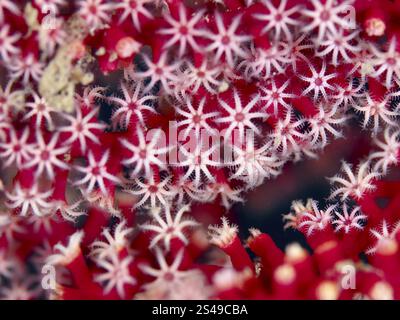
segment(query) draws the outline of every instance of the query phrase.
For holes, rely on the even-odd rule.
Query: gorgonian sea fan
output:
[[[399,169],[400,1],[266,0],[189,1],[139,0],[16,1],[0,0],[0,165],[0,297],[6,299],[355,299],[400,299],[400,181],[392,173]],[[239,225],[231,224],[226,217],[232,204],[244,201],[248,192],[280,175],[291,163],[320,156],[335,138],[349,139],[346,129],[357,125],[369,140],[350,160],[343,161],[341,171],[329,179],[333,187],[325,208],[315,200],[293,201],[291,212],[284,215],[285,227],[299,231],[307,239],[308,249],[295,242],[282,249],[269,236],[252,227],[244,246],[239,236]],[[343,286],[343,265],[357,271],[357,287]],[[54,268],[55,279],[46,284],[42,278],[44,268]],[[258,258],[250,257],[248,249]]]

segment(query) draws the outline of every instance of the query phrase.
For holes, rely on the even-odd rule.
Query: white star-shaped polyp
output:
[[[310,63],[306,56],[302,53],[303,50],[312,49],[314,49],[314,45],[310,43],[306,44],[302,42],[307,38],[307,34],[303,34],[298,37],[292,42],[288,44],[288,48],[287,49],[289,53],[290,61],[292,65],[293,71],[297,72],[297,63],[299,60],[303,60],[309,64]]]
[[[78,14],[81,15],[89,27],[91,32],[95,31],[96,29],[100,28],[110,21],[110,19],[113,8],[114,5],[110,3],[106,3],[102,0],[82,0],[78,2],[79,7]]]
[[[361,50],[361,46],[359,44],[355,45],[351,44],[352,40],[359,34],[358,30],[354,32],[347,35],[343,35],[343,30],[341,30],[335,34],[328,32],[327,39],[317,44],[317,46],[322,47],[326,47],[322,50],[316,52],[316,56],[320,57],[324,57],[329,54],[333,55],[331,61],[334,66],[336,66],[341,62],[340,58],[347,63],[352,63],[352,57],[349,56],[349,53],[353,55]]]
[[[77,93],[75,93],[74,97],[76,104],[80,106],[82,108],[93,108],[96,101],[96,99],[103,99],[104,97],[103,93],[105,89],[104,87],[98,87],[100,86],[94,87],[90,87],[88,86],[84,88],[82,96]]]
[[[399,163],[400,159],[400,130],[393,130],[390,128],[386,128],[384,134],[384,141],[378,140],[375,136],[374,140],[374,144],[380,148],[380,151],[375,151],[370,154],[368,159],[376,161],[374,165],[374,170],[386,174],[390,166],[393,166]]]
[[[376,238],[376,244],[365,252],[368,254],[373,254],[377,252],[377,251],[381,251],[396,252],[397,248],[395,237],[400,230],[400,223],[391,228],[387,221],[383,219],[381,227],[381,231],[374,229],[370,230],[371,234]],[[392,231],[388,230],[392,229]]]
[[[342,214],[335,212],[335,216],[336,215],[338,219],[332,222],[335,226],[336,224],[335,231],[337,232],[343,229],[346,234],[350,232],[353,229],[363,230],[363,226],[361,223],[362,221],[368,219],[366,215],[361,214],[360,209],[360,207],[356,207],[352,210],[350,214],[349,213],[347,205],[344,202],[342,209]]]
[[[292,108],[290,106],[284,99],[289,99],[297,97],[295,94],[285,93],[285,90],[288,86],[290,80],[288,80],[278,88],[274,80],[271,80],[271,89],[266,86],[261,86],[260,88],[264,95],[261,97],[261,101],[266,101],[264,108],[267,109],[273,104],[273,110],[275,115],[279,114],[278,113],[278,107],[281,105],[288,109]]]
[[[160,205],[167,206],[169,200],[175,196],[175,191],[170,188],[169,184],[171,180],[171,177],[167,177],[163,180],[159,182],[155,182],[154,176],[152,176],[144,182],[137,178],[134,179],[135,184],[134,188],[130,189],[126,189],[125,191],[133,195],[141,197],[140,199],[134,206],[134,208],[140,207],[149,202],[151,209]]]
[[[190,148],[187,150],[185,146],[181,146],[179,150],[180,153],[179,158],[183,157],[185,159],[176,165],[183,167],[187,167],[185,175],[181,178],[184,180],[188,179],[194,174],[193,180],[194,186],[199,186],[201,182],[202,178],[202,173],[208,181],[215,182],[214,178],[210,172],[208,167],[212,166],[216,167],[220,165],[220,162],[214,161],[210,158],[219,147],[219,144],[215,144],[210,148],[206,150],[200,142],[198,142],[194,150],[190,150]]]
[[[33,145],[29,147],[29,152],[34,158],[28,162],[23,166],[26,168],[30,168],[34,166],[38,166],[35,173],[36,177],[38,177],[45,171],[48,177],[52,180],[55,178],[54,166],[64,170],[69,170],[69,165],[57,158],[66,154],[69,150],[69,146],[57,147],[59,140],[59,134],[57,133],[53,135],[49,142],[45,141],[41,133],[37,133],[36,137],[37,145]]]
[[[186,126],[183,138],[186,139],[194,130],[195,137],[199,138],[201,134],[204,134],[203,129],[209,134],[213,135],[217,133],[217,130],[211,127],[206,121],[210,119],[215,117],[220,114],[217,112],[204,113],[203,111],[206,100],[205,96],[201,99],[196,110],[193,106],[192,103],[188,97],[186,99],[186,105],[188,112],[178,107],[175,108],[175,111],[179,114],[185,117],[186,119],[177,122],[177,127]]]
[[[370,47],[371,52],[373,53],[372,62],[373,67],[377,67],[377,69],[372,72],[371,76],[378,77],[384,73],[386,73],[385,82],[386,88],[389,88],[395,85],[395,80],[400,81],[400,53],[396,49],[396,39],[397,38],[393,37],[390,42],[387,51],[382,52],[372,45]]]
[[[91,250],[89,254],[97,259],[103,259],[111,256],[114,252],[118,252],[124,248],[128,245],[128,236],[131,235],[134,230],[133,228],[127,228],[127,221],[123,218],[120,223],[117,224],[112,235],[110,228],[107,228],[102,231],[102,234],[106,241],[98,240],[94,241],[90,246]]]
[[[133,256],[127,256],[123,258],[119,257],[117,252],[114,252],[104,259],[95,259],[97,265],[101,268],[105,270],[105,272],[101,272],[101,274],[96,275],[94,279],[96,282],[105,283],[104,292],[106,294],[110,293],[112,289],[116,288],[118,294],[121,298],[125,298],[125,285],[134,285],[137,283],[136,279],[132,276],[129,268],[133,260]]]
[[[130,16],[134,26],[139,32],[141,29],[139,14],[140,14],[150,19],[153,19],[153,15],[149,11],[144,5],[153,2],[150,0],[120,0],[119,3],[115,4],[114,7],[115,10],[122,9],[123,11],[118,22],[121,23],[124,21]]]
[[[179,60],[171,64],[167,64],[167,53],[168,52],[164,51],[157,62],[155,63],[152,62],[147,55],[143,55],[144,61],[148,68],[148,70],[143,72],[135,72],[131,75],[133,79],[138,78],[142,79],[150,77],[150,80],[144,89],[145,93],[149,92],[158,82],[161,82],[162,87],[165,91],[167,93],[171,94],[173,85],[179,82],[179,79],[176,73],[182,63]]]
[[[177,238],[181,240],[186,246],[189,241],[186,236],[184,231],[185,229],[194,227],[198,225],[197,222],[189,218],[185,219],[182,215],[190,210],[189,206],[185,205],[177,211],[176,215],[172,215],[170,207],[168,206],[163,207],[163,209],[159,208],[152,208],[151,212],[151,216],[154,218],[154,222],[141,225],[140,227],[144,230],[151,231],[156,234],[151,241],[150,248],[152,248],[157,245],[161,242],[163,242],[165,248],[168,252],[170,250],[170,246],[172,238]]]
[[[318,28],[318,36],[317,41],[321,41],[324,37],[328,29],[332,34],[338,33],[339,27],[346,29],[351,29],[352,27],[351,22],[340,16],[348,12],[350,5],[350,1],[344,1],[341,3],[333,3],[337,1],[331,0],[327,0],[323,2],[319,0],[311,0],[314,8],[311,10],[302,10],[301,13],[306,16],[312,18],[312,23],[306,23],[302,29],[302,31],[307,33],[315,28]]]
[[[217,88],[221,86],[222,81],[218,79],[218,78],[221,73],[221,68],[216,65],[210,67],[210,63],[208,63],[207,59],[204,59],[199,67],[195,67],[191,62],[187,62],[188,69],[184,72],[186,76],[187,86],[191,88],[192,92],[197,92],[201,86],[202,86],[211,93],[213,94],[217,93]]]
[[[361,101],[365,103],[361,105],[357,104],[353,105],[353,108],[360,112],[364,115],[363,127],[366,128],[371,121],[373,123],[373,127],[372,131],[373,135],[377,134],[381,128],[380,127],[380,122],[382,122],[388,126],[397,127],[398,123],[395,118],[400,116],[400,110],[396,109],[393,111],[389,110],[390,106],[389,97],[385,97],[382,101],[377,101],[373,100],[371,96],[367,92],[366,96],[366,100]]]
[[[328,83],[329,80],[336,77],[336,73],[325,75],[326,71],[326,65],[324,61],[323,63],[320,72],[317,72],[315,68],[311,64],[310,67],[312,73],[312,77],[307,77],[300,75],[298,77],[304,81],[309,83],[308,87],[303,91],[303,95],[309,94],[312,90],[314,93],[313,97],[316,101],[321,93],[325,100],[328,100],[328,95],[327,97],[326,89],[332,90],[336,89],[332,85]]]
[[[172,16],[168,15],[164,16],[165,20],[172,26],[169,28],[164,28],[159,31],[160,34],[168,35],[172,35],[171,39],[170,39],[165,43],[164,48],[169,48],[179,42],[179,56],[183,56],[187,50],[187,43],[191,46],[193,50],[197,51],[201,51],[200,46],[196,43],[195,37],[204,36],[204,30],[197,30],[195,26],[203,17],[205,10],[200,10],[196,13],[194,15],[189,21],[187,15],[185,7],[181,4],[179,8],[179,21],[175,20]]]
[[[235,106],[233,107],[229,106],[225,101],[219,100],[221,107],[230,115],[215,120],[215,122],[220,123],[230,123],[224,134],[224,138],[227,140],[231,138],[233,130],[238,129],[238,136],[240,141],[244,141],[245,135],[245,129],[248,128],[253,132],[260,135],[260,130],[253,124],[252,120],[258,118],[262,119],[266,119],[268,115],[264,112],[255,112],[251,110],[260,101],[260,97],[257,93],[247,104],[248,105],[243,106],[238,92],[234,89],[234,96]],[[236,131],[234,136],[237,136]]]
[[[27,142],[29,135],[29,129],[25,128],[19,138],[16,132],[13,128],[9,132],[9,143],[0,143],[0,149],[4,149],[0,153],[0,158],[7,158],[3,164],[6,168],[14,163],[16,164],[17,168],[21,169],[24,162],[28,160],[32,157],[29,152],[31,146]]]
[[[235,55],[244,58],[248,55],[241,47],[242,44],[251,40],[252,37],[247,35],[237,35],[236,31],[238,28],[240,23],[241,17],[240,15],[235,17],[227,30],[225,26],[222,17],[217,11],[215,14],[215,21],[217,26],[218,34],[206,33],[203,35],[213,41],[210,45],[206,47],[206,52],[215,51],[214,61],[216,62],[220,60],[221,56],[224,54],[227,62],[229,66],[233,68],[235,65]]]
[[[24,57],[19,56],[14,58],[7,66],[9,70],[10,77],[13,79],[18,79],[22,78],[23,84],[27,85],[31,78],[35,82],[39,82],[45,65],[43,62],[36,60],[33,54],[29,54]]]
[[[208,234],[210,239],[210,243],[211,243],[221,248],[225,247],[231,244],[233,240],[237,237],[238,231],[238,226],[233,224],[230,224],[228,220],[224,215],[221,219],[222,224],[220,225],[209,225],[208,228]]]
[[[54,190],[49,190],[43,193],[39,192],[37,183],[28,189],[22,189],[19,183],[17,183],[14,188],[12,193],[6,192],[6,195],[9,201],[6,204],[8,208],[15,209],[20,207],[20,216],[26,216],[31,213],[37,216],[41,216],[45,215],[52,209],[53,205],[49,200],[49,198],[52,194]]]
[[[104,180],[109,180],[117,184],[121,183],[120,179],[107,172],[106,164],[109,158],[109,149],[103,155],[99,161],[96,160],[91,150],[88,154],[88,166],[84,167],[80,166],[75,166],[76,170],[85,174],[83,178],[75,182],[74,185],[83,185],[88,184],[86,187],[86,193],[91,193],[96,185],[97,184],[103,194],[107,196],[108,192],[105,185]]]
[[[331,214],[335,207],[334,205],[329,207],[325,210],[319,210],[317,202],[311,199],[307,205],[307,206],[312,208],[309,210],[307,210],[300,213],[300,222],[297,228],[301,228],[306,227],[308,236],[312,234],[316,230],[322,230],[330,223],[332,218]]]
[[[344,110],[346,110],[351,106],[355,105],[357,103],[357,99],[358,99],[365,96],[364,95],[361,91],[362,90],[364,86],[364,82],[362,80],[355,88],[353,85],[353,79],[350,79],[346,87],[336,86],[336,88],[337,94],[331,97],[334,102],[334,104],[339,106],[343,106]]]
[[[300,222],[301,214],[304,211],[308,210],[312,210],[312,203],[313,199],[308,199],[306,205],[304,205],[303,201],[292,201],[291,208],[292,212],[283,215],[283,221],[285,222],[284,227],[285,230],[290,228],[295,229],[297,229]]]
[[[147,95],[141,96],[143,85],[144,84],[140,81],[134,84],[133,86],[129,86],[125,83],[121,83],[121,88],[124,98],[114,97],[110,97],[109,100],[117,105],[117,109],[113,112],[112,119],[113,123],[121,125],[124,128],[128,128],[133,114],[135,114],[139,120],[144,127],[144,122],[143,111],[146,110],[152,113],[157,113],[153,108],[146,104],[150,101],[157,99],[157,96]]]
[[[246,59],[239,63],[238,69],[244,68],[245,77],[249,79],[253,77],[258,79],[263,78],[261,79],[269,80],[273,75],[283,73],[286,67],[291,61],[288,55],[289,55],[287,44],[280,42],[275,42],[267,49],[259,47],[255,48],[254,44],[251,44],[250,49],[250,54]]]
[[[93,121],[98,112],[98,107],[95,108],[83,117],[81,108],[77,106],[76,111],[76,115],[74,116],[68,115],[70,114],[61,113],[62,116],[70,122],[70,125],[58,128],[58,132],[66,132],[70,133],[70,137],[64,142],[64,145],[70,145],[76,141],[79,141],[80,147],[82,152],[85,152],[87,148],[87,140],[90,140],[98,145],[100,142],[98,138],[92,131],[101,131],[105,129],[107,125]]]
[[[363,195],[367,192],[374,190],[376,186],[372,184],[372,181],[380,176],[379,172],[370,171],[370,163],[367,161],[361,164],[358,168],[356,173],[353,173],[351,166],[347,163],[343,162],[342,166],[342,170],[347,176],[346,178],[341,176],[342,175],[337,175],[329,179],[332,184],[339,184],[340,186],[332,191],[330,198],[332,199],[337,196],[341,195],[341,201],[347,200],[350,196],[356,199],[361,199]]]
[[[153,282],[148,283],[144,285],[145,290],[149,290],[153,289],[161,292],[165,292],[170,290],[177,285],[186,278],[197,274],[196,270],[181,271],[179,268],[182,262],[183,258],[184,250],[182,249],[177,253],[171,265],[168,264],[160,248],[156,247],[155,250],[156,257],[159,267],[159,269],[154,268],[144,264],[140,265],[140,269],[146,274],[156,278]]]
[[[291,41],[292,39],[292,32],[290,29],[290,25],[295,26],[299,24],[299,22],[289,17],[299,9],[298,6],[293,7],[286,11],[287,0],[281,0],[278,8],[274,7],[270,0],[262,0],[263,5],[267,8],[269,12],[268,14],[258,13],[253,15],[256,19],[267,22],[267,24],[262,30],[262,34],[274,29],[274,39],[280,39],[281,34],[282,30],[287,39]]]
[[[320,141],[320,147],[325,147],[328,141],[327,132],[331,133],[336,139],[342,137],[342,133],[333,126],[343,126],[349,117],[344,114],[339,110],[339,106],[337,105],[329,106],[331,105],[320,105],[318,113],[308,120],[310,124],[311,129],[308,133],[309,136],[311,136],[311,144],[315,144]],[[329,110],[330,106],[332,108]]]
[[[160,143],[159,139],[162,134],[164,134],[161,129],[157,130],[151,137],[150,141],[147,140],[143,131],[139,126],[137,129],[138,145],[133,144],[128,141],[129,140],[123,139],[120,140],[123,147],[127,149],[132,152],[132,157],[123,160],[121,164],[128,166],[132,166],[134,163],[134,169],[131,173],[132,177],[136,176],[144,169],[145,176],[149,177],[153,175],[153,171],[151,167],[154,166],[164,169],[166,169],[166,165],[167,161],[166,158],[160,160],[159,156],[166,157],[166,153],[170,150],[170,147],[157,148],[159,143]]]
[[[34,99],[34,102],[30,102],[26,103],[26,107],[31,109],[23,118],[23,120],[27,120],[34,116],[36,116],[36,126],[39,128],[44,118],[45,118],[50,129],[54,127],[53,122],[50,114],[56,110],[50,106],[45,99],[46,98],[41,97],[34,92],[33,91],[32,95]]]
[[[235,160],[230,164],[236,168],[232,171],[235,173],[229,177],[232,179],[239,178],[246,181],[248,188],[252,188],[261,184],[265,178],[278,175],[283,162],[274,155],[267,154],[272,149],[271,143],[267,143],[260,148],[255,147],[253,138],[247,138],[245,146],[239,147],[233,144],[233,151]]]
[[[299,153],[301,150],[298,141],[301,140],[305,140],[307,137],[307,135],[300,132],[299,129],[304,125],[305,121],[304,119],[297,120],[293,122],[292,109],[290,109],[286,114],[284,119],[279,119],[273,131],[270,136],[273,138],[273,147],[277,150],[283,155],[288,155],[288,152],[292,152]]]
[[[18,34],[9,34],[10,29],[9,25],[6,24],[1,27],[0,32],[0,55],[2,59],[5,63],[9,63],[11,61],[11,57],[14,56],[20,52],[19,48],[14,45],[20,38],[21,36]],[[1,14],[1,9],[0,12]]]

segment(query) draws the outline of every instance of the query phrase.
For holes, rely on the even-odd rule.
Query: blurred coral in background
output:
[[[400,1],[396,0],[202,0],[198,1],[160,0],[42,0],[22,1],[0,0],[0,299],[400,299]]]

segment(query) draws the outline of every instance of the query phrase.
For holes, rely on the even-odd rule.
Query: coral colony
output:
[[[24,1],[0,0],[0,298],[5,299],[400,299],[400,182],[397,176],[400,148],[400,0],[199,0],[191,1],[169,0],[40,0]],[[270,236],[259,229],[244,230],[229,214],[233,204],[245,201],[248,192],[284,173],[292,163],[320,157],[337,138],[346,141],[349,126],[367,136],[367,145],[354,158],[343,160],[340,172],[329,178],[332,187],[329,199],[293,199],[291,212],[281,212],[285,229],[294,228],[304,243],[293,242],[281,248]]]

